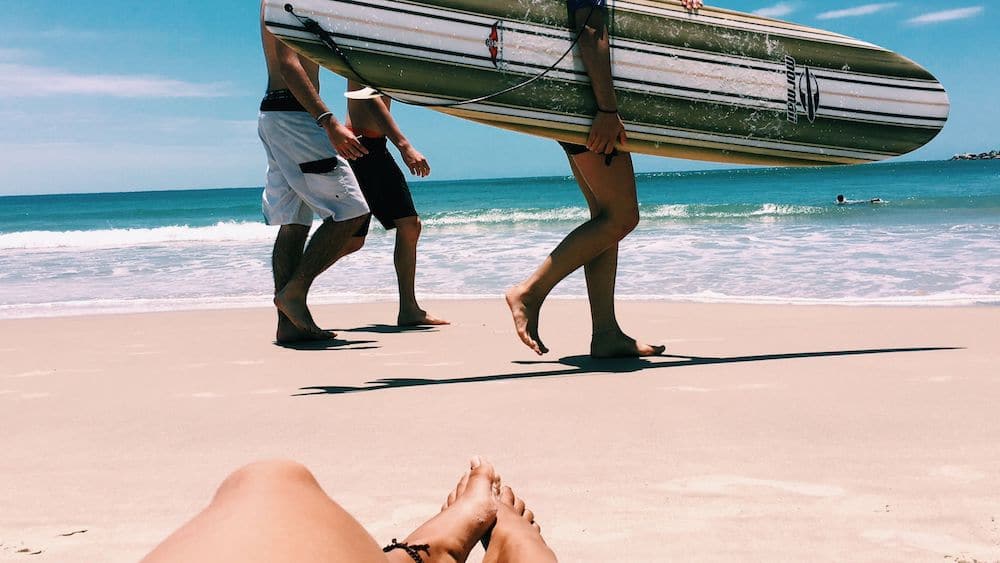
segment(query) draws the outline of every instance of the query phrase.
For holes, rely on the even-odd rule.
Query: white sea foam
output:
[[[0,249],[97,249],[186,242],[261,241],[273,239],[277,230],[260,223],[236,222],[220,222],[214,225],[202,227],[176,226],[149,228],[94,230],[84,231],[29,231],[0,234]]]

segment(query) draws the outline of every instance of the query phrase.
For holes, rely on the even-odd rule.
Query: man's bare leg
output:
[[[276,294],[282,289],[293,276],[301,261],[309,231],[309,226],[294,224],[281,226],[275,241],[272,256],[272,267]],[[277,310],[278,320],[276,336],[277,343],[289,343],[322,339],[327,339],[327,335],[318,335],[301,330],[292,323],[285,314]]]
[[[342,255],[342,251],[356,231],[369,218],[368,214],[355,218],[342,221],[327,220],[316,230],[304,251],[302,258],[292,277],[276,295],[274,302],[279,311],[285,314],[296,327],[305,332],[320,337],[333,338],[335,335],[318,327],[312,317],[306,302],[309,289],[317,276],[327,269]]]
[[[394,264],[396,272],[399,291],[399,310],[397,321],[398,326],[444,325],[451,324],[445,320],[437,318],[429,314],[418,305],[415,295],[415,280],[417,253],[417,246],[422,227],[418,217],[412,216],[395,220],[396,233],[394,253]]]
[[[574,164],[587,179],[588,186],[600,211],[594,216],[567,236],[528,279],[508,290],[505,297],[511,310],[517,334],[525,344],[539,354],[548,352],[538,334],[538,324],[541,307],[546,297],[561,280],[617,243],[636,227],[639,219],[631,155],[623,153],[614,158],[610,165],[605,165],[605,156],[589,152],[573,157]]]
[[[616,318],[614,295],[618,262],[618,243],[612,246],[584,265],[592,322],[591,356],[597,358],[630,357],[638,357],[662,354],[666,350],[664,345],[655,346],[639,343],[624,333],[620,327]],[[586,178],[570,156],[570,165],[589,207],[592,217],[601,214],[601,207],[590,188]]]
[[[555,563],[558,559],[542,538],[539,525],[535,522],[533,513],[525,505],[521,499],[517,498],[510,488],[505,486],[501,491],[496,523],[490,535],[483,563]]]
[[[387,559],[371,535],[347,512],[327,496],[310,472],[304,466],[288,461],[256,462],[235,472],[221,485],[209,506],[169,537],[144,559],[142,563],[264,563],[287,562],[305,563],[337,561],[348,561],[360,563],[386,563]]]
[[[490,463],[476,457],[470,462],[470,469],[459,481],[456,487],[449,495],[441,511],[406,537],[404,543],[411,546],[427,544],[428,550],[421,553],[425,563],[463,563],[480,539],[495,523],[500,489],[498,476]],[[401,550],[397,549],[387,553],[393,563],[412,563],[412,559]]]

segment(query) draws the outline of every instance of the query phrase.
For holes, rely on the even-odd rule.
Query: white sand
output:
[[[308,464],[331,495],[358,517],[380,542],[402,536],[438,509],[472,453],[487,455],[536,513],[545,536],[563,561],[1000,561],[1000,312],[998,308],[871,308],[715,305],[626,302],[619,309],[626,330],[650,342],[665,342],[672,357],[596,363],[586,358],[589,324],[585,302],[553,300],[544,311],[541,334],[553,352],[539,359],[515,339],[506,307],[498,300],[427,303],[432,312],[456,321],[452,327],[400,333],[370,325],[394,319],[393,303],[318,307],[316,317],[352,342],[331,349],[301,351],[274,347],[271,310],[241,310],[0,321],[0,560],[59,562],[134,561],[204,505],[225,474],[254,458],[289,457]]]

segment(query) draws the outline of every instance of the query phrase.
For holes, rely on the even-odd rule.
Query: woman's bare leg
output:
[[[584,265],[592,322],[591,356],[600,358],[645,356],[661,354],[665,351],[665,346],[652,346],[640,343],[623,332],[616,319],[614,295],[618,263],[618,243],[616,243]],[[570,165],[580,188],[587,202],[592,217],[600,215],[603,210],[600,202],[595,196],[585,175],[576,164],[574,157],[570,157]]]
[[[143,563],[258,563],[294,562],[299,563],[343,561],[366,563],[386,563],[387,559],[376,542],[354,518],[327,496],[308,469],[296,463],[287,461],[268,461],[251,464],[230,475],[220,487],[208,507],[169,537],[144,559]]]
[[[512,313],[517,334],[525,344],[540,354],[548,351],[538,335],[538,323],[541,306],[549,293],[565,277],[615,245],[636,227],[638,220],[638,207],[631,156],[627,153],[619,154],[607,166],[604,155],[588,152],[573,157],[573,166],[587,179],[587,186],[599,208],[599,212],[564,238],[561,242],[530,277],[507,291],[506,298]]]
[[[235,472],[226,479],[207,508],[169,537],[144,559],[143,563],[322,563],[334,562],[367,563],[413,563],[411,558],[403,548],[385,552],[359,523],[324,492],[307,468],[291,461],[268,461],[251,464]],[[490,463],[474,458],[443,510],[406,537],[403,543],[412,546],[427,546],[419,552],[425,563],[463,563],[473,547],[495,522],[499,492],[499,479]]]

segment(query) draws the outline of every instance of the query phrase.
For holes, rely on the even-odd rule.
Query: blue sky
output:
[[[262,183],[264,159],[256,134],[256,112],[265,81],[257,24],[258,4],[252,0],[142,2],[115,0],[93,1],[6,2],[0,25],[0,195],[50,193],[257,186]],[[905,158],[921,160],[948,158],[956,152],[1000,149],[1000,111],[997,106],[1000,76],[995,70],[1000,44],[997,6],[984,0],[958,1],[843,2],[726,0],[715,3],[720,7],[763,14],[851,35],[893,49],[924,65],[946,85],[952,98],[952,116],[946,129],[933,143]],[[424,109],[398,107],[394,111],[405,132],[432,163],[432,179],[562,175],[569,173],[560,149],[552,142],[469,123]],[[711,169],[707,163],[639,156],[636,160],[639,171]],[[324,73],[324,98],[343,115],[343,79]]]

